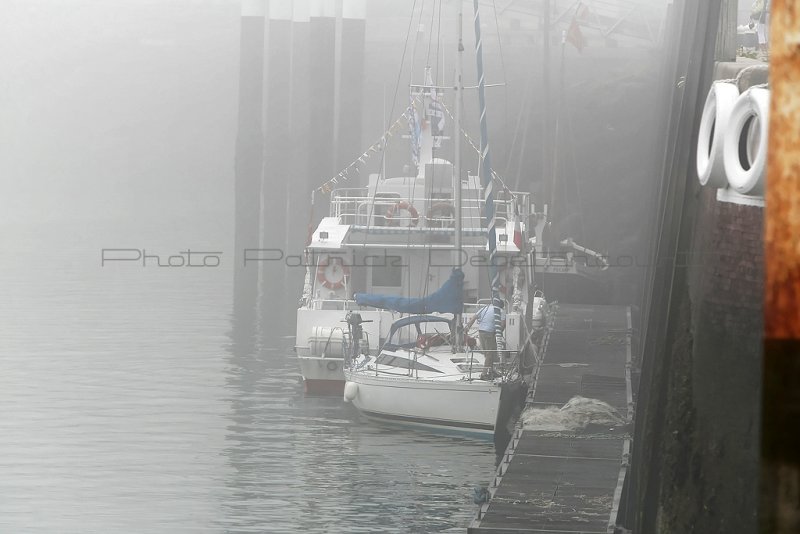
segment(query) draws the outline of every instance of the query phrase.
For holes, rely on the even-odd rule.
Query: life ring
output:
[[[342,258],[333,257],[322,259],[319,263],[317,273],[317,279],[324,287],[332,290],[336,290],[344,287],[346,279],[349,275],[349,267],[343,263]]]
[[[402,200],[390,207],[385,214],[385,219],[389,222],[389,226],[397,226],[398,222],[393,218],[396,210],[405,210],[409,212],[411,219],[411,223],[408,227],[412,227],[417,225],[419,221],[419,214],[415,207],[407,201]]]
[[[699,128],[696,159],[697,174],[701,184],[723,189],[727,184],[724,162],[724,137],[732,111],[739,95],[738,87],[732,83],[717,82],[712,84],[706,99]]]
[[[428,226],[445,227],[453,227],[455,220],[455,207],[450,202],[437,202],[429,208],[427,215]]]
[[[754,87],[742,93],[733,107],[724,138],[724,166],[728,182],[733,189],[742,194],[761,195],[764,191],[764,178],[767,153],[769,109],[770,91],[764,88]]]
[[[338,368],[337,362],[329,361],[326,366],[329,371],[336,371]]]

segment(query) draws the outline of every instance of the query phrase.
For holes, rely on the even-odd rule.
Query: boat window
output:
[[[416,347],[419,339],[420,335],[429,335],[438,334],[444,337],[449,333],[449,323],[444,319],[441,321],[413,323],[405,325],[396,329],[385,343],[385,349],[390,350],[407,349]]]
[[[388,354],[381,354],[376,360],[376,364],[406,369],[414,369],[441,373],[442,371],[420,363],[410,359]]]
[[[401,256],[385,256],[380,262],[376,262],[371,266],[372,276],[372,287],[400,287],[402,284],[402,272],[403,262]]]

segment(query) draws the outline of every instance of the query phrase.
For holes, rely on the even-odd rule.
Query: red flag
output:
[[[522,252],[523,247],[523,243],[521,229],[520,221],[515,218],[514,223],[514,228],[513,241],[516,247]]]
[[[586,45],[586,42],[583,36],[576,18],[573,18],[568,29],[566,33],[566,41],[571,43],[581,53],[583,49]]]

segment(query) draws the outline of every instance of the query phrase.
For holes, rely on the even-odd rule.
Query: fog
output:
[[[167,223],[170,214],[159,215],[154,206],[163,205],[173,214],[200,216],[204,211],[229,209],[231,158],[235,130],[238,12],[236,3],[146,2],[34,2],[3,3],[2,58],[6,73],[0,106],[3,150],[0,154],[4,221],[36,222],[74,218],[97,220],[142,217],[161,217]]]
[[[245,249],[271,249],[299,259],[312,229],[328,214],[331,187],[365,187],[369,174],[408,175],[412,158],[409,142],[409,85],[423,83],[427,66],[448,110],[453,110],[459,0],[4,0],[0,4],[0,251],[1,403],[6,408],[0,422],[0,522],[47,532],[216,530],[220,531],[309,530],[368,532],[403,524],[416,531],[463,528],[473,515],[472,488],[485,486],[493,468],[488,444],[390,432],[365,423],[337,397],[318,399],[304,394],[294,335],[298,299],[315,273],[277,260],[246,269],[242,259]],[[684,515],[729,522],[721,507],[748,514],[738,499],[756,469],[759,358],[739,336],[761,344],[759,311],[760,279],[760,212],[721,214],[710,187],[697,194],[693,174],[694,132],[714,57],[712,27],[720,3],[661,0],[552,0],[547,14],[542,0],[480,0],[488,130],[493,168],[510,189],[530,193],[538,211],[547,203],[554,241],[569,240],[609,257],[612,267],[560,285],[534,280],[549,302],[629,305],[627,326],[592,340],[603,350],[634,342],[634,383],[642,359],[652,363],[641,384],[655,393],[636,409],[642,457],[631,462],[652,490],[671,503],[653,518]],[[480,140],[472,2],[463,2],[463,128],[476,146]],[[620,422],[611,407],[587,402],[576,411],[548,409],[526,413],[532,428],[569,429]],[[216,261],[212,269],[160,268],[171,256],[192,249],[195,262]],[[107,248],[154,254],[149,261],[103,263]],[[460,145],[463,165],[473,175],[480,171],[477,150],[465,142]],[[435,156],[454,160],[456,136],[446,115],[447,136]],[[738,2],[738,24],[749,22],[749,4]],[[656,499],[642,489],[630,494],[655,508]],[[695,254],[693,269],[676,263],[682,253]],[[476,294],[486,289],[486,277],[472,286]],[[342,283],[336,300],[352,288]]]
[[[305,400],[291,343],[305,269],[287,269],[279,262],[242,270],[243,249],[263,247],[301,255],[309,232],[329,210],[323,184],[362,188],[370,173],[405,174],[412,159],[408,141],[409,84],[422,83],[427,66],[436,85],[453,86],[457,47],[456,0],[289,1],[285,0],[11,0],[0,3],[0,222],[3,322],[9,334],[0,340],[7,364],[0,386],[13,418],[0,422],[6,441],[3,493],[17,496],[2,512],[14,526],[25,525],[35,505],[42,530],[84,531],[76,506],[100,503],[90,514],[98,531],[129,531],[152,510],[159,512],[140,530],[173,531],[164,525],[217,526],[220,531],[258,530],[280,515],[279,530],[306,529],[305,523],[346,525],[361,520],[363,532],[405,516],[410,523],[429,521],[417,508],[435,503],[442,530],[464,525],[473,511],[462,497],[491,473],[491,454],[472,442],[401,439],[360,423],[340,402]],[[572,0],[553,0],[546,32],[541,2],[530,0],[480,0],[488,124],[493,168],[512,190],[531,192],[538,210],[548,203],[554,234],[614,258],[629,258],[580,286],[544,288],[548,298],[634,305],[641,298],[663,155],[663,85],[666,0],[586,0],[579,14]],[[101,250],[118,247],[167,257],[188,249],[206,251],[221,262],[220,269],[165,269],[137,264],[103,265]],[[472,2],[464,2],[464,129],[477,146],[480,136]],[[461,144],[464,167],[474,175],[480,166],[475,148]],[[456,136],[449,134],[437,156],[453,160]],[[441,458],[437,484],[429,484],[429,458]],[[53,476],[43,459],[66,458]],[[388,473],[380,453],[401,459]],[[317,487],[321,472],[334,491]],[[452,94],[445,92],[444,103],[454,110]],[[292,447],[305,451],[282,461]],[[122,465],[130,477],[117,485]],[[269,16],[255,16],[267,4]]]
[[[0,105],[3,149],[0,153],[2,220],[8,225],[70,220],[140,222],[164,227],[178,242],[197,240],[193,224],[212,219],[229,234],[233,232],[235,145],[240,102],[241,4],[236,1],[107,2],[79,1],[34,1],[3,3],[0,55],[6,68]],[[663,7],[661,2],[586,3],[610,28],[616,16],[620,24],[606,37],[588,23],[582,30],[587,46],[581,51],[566,43],[562,71],[560,33],[568,28],[570,2],[556,2],[552,10],[549,101],[545,101],[540,6],[533,2],[483,2],[482,21],[487,84],[487,109],[494,168],[512,188],[539,193],[538,204],[551,201],[553,218],[561,234],[601,252],[635,254],[642,242],[648,190],[655,178],[651,159]],[[278,58],[285,58],[287,79],[263,85],[265,191],[303,188],[291,212],[281,216],[290,228],[307,225],[307,192],[328,180],[371,145],[408,105],[408,83],[421,83],[425,64],[432,66],[436,83],[452,84],[455,52],[455,2],[383,2],[368,2],[362,43],[340,30],[346,50],[337,62],[343,44],[308,42],[304,53],[297,33],[285,44],[265,33],[264,77],[283,68]],[[386,165],[388,176],[400,173],[409,160],[407,140],[398,135],[391,140],[385,157],[369,157],[352,183]],[[476,84],[471,3],[464,3],[465,84]],[[478,143],[476,90],[465,94],[464,127]],[[297,66],[325,55],[335,78],[325,80]],[[305,107],[316,121],[314,105],[329,110],[328,119],[306,128],[295,128]],[[354,54],[362,75],[357,85],[347,78]],[[287,237],[292,248],[301,248],[303,230]],[[475,172],[478,161],[467,147],[465,165]],[[547,164],[555,176],[555,193],[550,190]],[[269,109],[301,111],[271,117]],[[294,158],[276,157],[289,147]],[[550,158],[546,158],[545,141],[551,142]]]

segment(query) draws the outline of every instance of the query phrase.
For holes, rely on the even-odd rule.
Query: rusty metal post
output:
[[[770,78],[771,95],[765,221],[765,321],[761,437],[761,491],[760,522],[761,532],[780,533],[800,533],[800,4],[792,0],[774,0],[772,4]]]

